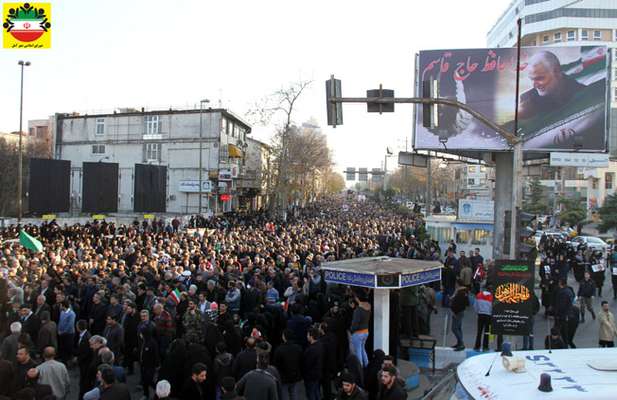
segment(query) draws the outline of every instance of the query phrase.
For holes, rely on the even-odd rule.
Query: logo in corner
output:
[[[2,26],[3,30],[3,47],[6,49],[38,49],[51,47],[51,3],[3,3],[3,10]]]

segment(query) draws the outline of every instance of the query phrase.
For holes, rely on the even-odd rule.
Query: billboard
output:
[[[494,221],[494,202],[490,200],[477,200],[459,199],[458,216],[459,219],[464,219],[480,221]]]
[[[493,280],[495,288],[492,310],[492,333],[508,335],[529,335],[531,328],[531,320],[533,316],[534,274],[534,262],[523,260],[496,260],[493,272]]]
[[[608,54],[606,46],[572,46],[568,47],[534,47],[521,49],[518,134],[523,136],[525,151],[576,151],[601,152],[606,150],[608,79]],[[516,71],[516,47],[488,49],[435,50],[420,52],[418,59],[417,94],[424,80],[437,80],[439,84],[439,97],[457,100],[470,106],[510,132],[514,131]],[[416,149],[443,149],[445,143],[448,150],[481,150],[506,151],[510,148],[501,136],[467,113],[452,107],[439,106],[439,125],[430,129],[423,127],[422,112],[416,112],[414,145]]]

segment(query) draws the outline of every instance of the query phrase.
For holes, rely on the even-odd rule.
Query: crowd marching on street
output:
[[[285,222],[275,222],[262,213],[192,220],[193,229],[187,229],[176,219],[167,224],[139,223],[124,227],[100,221],[82,225],[60,226],[52,222],[25,230],[42,240],[44,251],[35,254],[16,243],[17,227],[2,230],[0,312],[0,399],[75,399],[68,371],[78,369],[78,399],[130,399],[132,391],[126,384],[128,375],[137,375],[144,398],[192,400],[209,399],[299,399],[302,393],[309,399],[406,399],[406,391],[394,358],[379,349],[372,349],[369,329],[371,318],[371,292],[325,283],[321,266],[326,261],[381,255],[443,261],[442,282],[400,290],[401,336],[430,335],[431,315],[437,312],[439,299],[452,315],[452,331],[456,339],[455,350],[465,349],[462,324],[466,309],[473,308],[478,317],[474,349],[490,349],[492,286],[490,276],[491,260],[485,261],[478,248],[470,254],[457,251],[454,241],[445,251],[427,237],[423,219],[370,202],[345,202],[341,199],[328,199],[299,210]],[[585,248],[571,249],[551,238],[543,237],[539,247],[541,263],[538,271],[541,293],[534,311],[553,317],[556,325],[545,341],[553,348],[572,348],[577,325],[585,321],[586,311],[599,322],[599,346],[612,346],[617,330],[614,317],[606,305],[595,311],[590,297],[601,296],[607,266],[612,272],[613,296],[617,295],[617,251],[607,259]],[[567,284],[570,270],[579,285],[576,291]],[[534,348],[533,335],[524,339],[524,348]]]

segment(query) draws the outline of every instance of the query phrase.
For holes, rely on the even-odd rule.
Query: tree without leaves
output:
[[[283,118],[272,143],[273,155],[273,169],[272,173],[274,190],[274,201],[270,202],[272,212],[275,208],[281,213],[287,209],[290,191],[295,182],[291,182],[289,162],[292,158],[290,152],[290,137],[297,128],[293,125],[293,116],[296,109],[298,100],[306,88],[310,86],[311,81],[299,81],[277,91],[258,102],[247,114],[247,118],[252,122],[267,125],[280,114]]]

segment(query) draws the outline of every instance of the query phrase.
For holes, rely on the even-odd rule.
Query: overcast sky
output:
[[[220,98],[225,107],[242,116],[256,100],[296,80],[314,80],[312,86],[300,100],[295,120],[298,124],[314,116],[326,134],[338,167],[381,167],[386,146],[404,147],[406,138],[411,140],[412,106],[397,106],[395,114],[367,114],[365,105],[344,105],[344,126],[334,129],[326,125],[325,81],[332,74],[342,80],[343,96],[364,96],[366,89],[377,88],[380,82],[399,96],[413,95],[413,55],[421,49],[486,47],[486,34],[511,0],[476,0],[470,1],[436,0],[373,1],[349,0],[272,1],[114,0],[96,1],[62,0],[52,2],[52,50],[0,50],[0,132],[18,131],[19,83],[18,59],[27,59],[33,63],[26,71],[24,110],[24,120],[46,117],[56,112],[83,112],[108,111],[118,107],[190,107],[207,97],[217,106]],[[268,142],[274,126],[254,126],[253,137]]]

